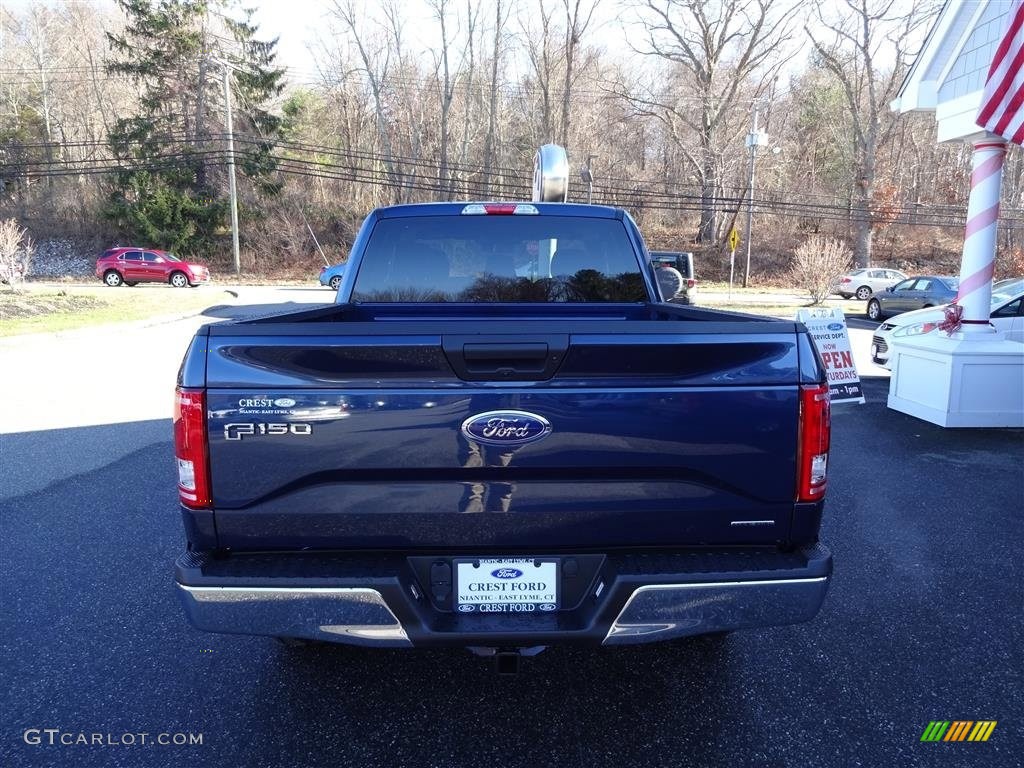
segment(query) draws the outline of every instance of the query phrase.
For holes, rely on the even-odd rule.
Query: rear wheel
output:
[[[872,293],[872,289],[868,286],[861,286],[856,290],[855,295],[858,300],[866,300],[870,297]]]
[[[105,284],[110,287],[119,287],[124,282],[122,276],[115,270],[109,270],[104,275],[103,279]]]
[[[175,272],[171,275],[169,283],[174,287],[181,288],[187,287],[189,283],[187,276],[183,272]]]
[[[874,320],[879,320],[881,317],[881,312],[880,303],[875,299],[871,299],[867,305],[866,314],[869,319]]]
[[[341,276],[334,276],[329,280],[329,285],[332,290],[337,291],[340,285],[341,280]]]

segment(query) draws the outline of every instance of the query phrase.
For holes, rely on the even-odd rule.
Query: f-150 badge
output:
[[[284,435],[307,436],[311,435],[312,429],[310,424],[298,423],[230,423],[223,426],[224,438],[229,441],[241,440],[247,436]]]
[[[523,411],[510,410],[485,412],[472,416],[464,421],[461,428],[463,434],[470,440],[482,444],[506,446],[518,446],[537,441],[547,436],[552,430],[550,423],[544,418],[538,415]]]

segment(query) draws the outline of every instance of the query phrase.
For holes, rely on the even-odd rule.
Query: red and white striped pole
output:
[[[956,303],[962,308],[959,319],[962,324],[959,330],[966,333],[990,332],[994,330],[989,322],[992,284],[996,246],[997,224],[1000,207],[1001,177],[1006,150],[1005,141],[996,138],[974,142],[971,183],[958,293]]]

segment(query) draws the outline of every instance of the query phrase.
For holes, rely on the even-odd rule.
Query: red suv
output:
[[[176,287],[194,286],[210,281],[209,271],[206,266],[188,262],[168,252],[158,250],[127,247],[118,247],[107,250],[98,260],[96,266],[96,275],[108,286],[117,287],[123,284],[133,286],[141,282],[165,282]]]

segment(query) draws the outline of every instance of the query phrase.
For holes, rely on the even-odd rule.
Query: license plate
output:
[[[455,560],[455,583],[456,609],[463,613],[517,613],[550,612],[558,609],[558,561],[553,559],[510,558]]]

